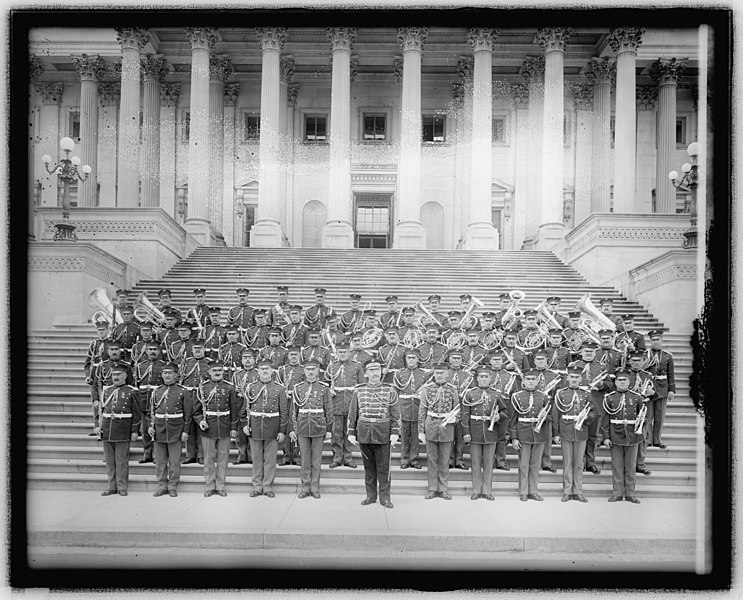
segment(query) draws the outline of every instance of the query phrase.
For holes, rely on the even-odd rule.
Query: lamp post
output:
[[[686,149],[692,163],[684,163],[681,168],[683,175],[679,181],[679,173],[676,171],[671,171],[668,175],[672,185],[677,189],[691,192],[690,220],[691,224],[690,228],[683,234],[685,238],[683,245],[684,248],[697,248],[697,208],[696,203],[698,176],[698,167],[697,163],[698,149],[698,142],[692,142]]]
[[[48,155],[43,155],[42,159],[48,174],[56,173],[59,179],[63,184],[62,211],[63,221],[55,224],[56,231],[53,237],[54,241],[77,241],[77,236],[74,231],[76,227],[69,222],[70,211],[69,196],[69,185],[79,180],[84,183],[93,169],[88,165],[83,165],[81,169],[84,175],[79,174],[78,167],[82,161],[76,156],[69,157],[75,145],[73,140],[65,136],[60,142],[60,146],[65,153],[65,157],[51,168],[52,157]]]

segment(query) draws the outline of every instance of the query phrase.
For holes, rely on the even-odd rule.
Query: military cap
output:
[[[125,296],[129,294],[129,291],[125,289],[117,289],[115,293],[116,296],[121,296],[121,295]]]
[[[440,332],[441,330],[440,326],[433,322],[426,325],[425,328],[426,331],[433,330],[437,331],[435,332]]]
[[[395,332],[399,332],[399,328],[395,325],[390,325],[384,329],[384,333]]]
[[[364,316],[376,316],[376,310],[374,309],[368,309],[363,311]]]
[[[537,311],[533,309],[529,309],[523,312],[524,317],[537,316]]]
[[[529,368],[522,371],[524,377],[534,376],[534,377],[538,376],[539,372],[536,368]]]
[[[292,345],[287,347],[287,353],[297,353],[301,352],[301,347],[296,345]]]
[[[533,353],[533,357],[534,359],[539,358],[546,358],[548,357],[548,353],[544,350],[538,350]]]
[[[140,329],[152,329],[153,325],[150,321],[142,321],[140,324]]]
[[[249,294],[249,290],[246,288],[243,287],[236,289],[236,294],[240,295],[241,294]]]
[[[357,294],[350,294],[349,297],[352,300],[359,300],[361,299],[361,295]]]
[[[469,294],[463,294],[459,296],[459,299],[462,301],[471,299],[471,295]]]
[[[447,363],[443,362],[437,362],[432,365],[432,369],[435,371],[447,371],[449,370],[449,366]]]
[[[165,318],[177,318],[178,314],[175,310],[171,309],[167,309],[169,310],[164,311],[164,314]]]
[[[492,375],[492,370],[486,366],[479,366],[476,371],[476,373],[478,376],[482,374],[485,374]]]
[[[292,305],[289,307],[289,311],[292,312],[301,312],[302,308],[302,306],[300,305]]]
[[[157,293],[159,297],[161,297],[166,296],[171,297],[171,290],[166,288],[164,289],[159,289]]]
[[[209,312],[210,314],[214,314],[221,313],[221,307],[215,306],[209,308]]]
[[[594,350],[598,348],[598,345],[594,342],[590,340],[587,340],[582,343],[581,349],[594,349]]]
[[[478,334],[482,329],[480,325],[474,325],[469,329],[467,330],[467,334],[469,335],[474,333]]]
[[[318,295],[323,295],[328,291],[324,288],[319,287],[314,289],[314,293]]]
[[[558,296],[551,296],[546,299],[547,304],[548,303],[557,302],[557,303],[561,302],[561,298]]]
[[[645,352],[641,351],[642,350],[639,350],[632,352],[629,354],[629,358],[632,359],[644,359],[645,357]]]
[[[460,350],[456,349],[450,349],[447,354],[447,358],[452,358],[450,357],[457,356],[462,357],[464,353]]]
[[[630,376],[630,372],[625,369],[620,369],[615,372],[615,379],[624,378],[629,378]]]
[[[192,329],[193,325],[187,321],[183,321],[177,325],[176,329],[182,330],[183,329]]]
[[[363,333],[359,332],[355,332],[351,334],[350,339],[353,340],[361,340],[363,337]]]
[[[283,286],[277,286],[277,291],[280,292],[288,292],[288,286],[281,285]]]
[[[166,362],[163,366],[162,368],[162,372],[169,371],[177,372],[179,368],[178,367],[175,363],[170,362]]]
[[[427,298],[429,302],[436,300],[441,301],[441,296],[437,294],[432,294],[434,295],[431,295]]]
[[[145,345],[147,347],[153,347],[159,348],[160,344],[161,343],[154,339],[146,342]]]
[[[100,320],[95,322],[95,325],[96,329],[108,328],[109,327],[109,323],[104,320]]]
[[[575,366],[569,366],[567,370],[568,375],[569,374],[575,374],[582,375],[583,371],[582,367],[577,366],[573,365]]]
[[[310,328],[308,331],[308,335],[319,335],[321,334],[321,330],[318,328]]]
[[[572,319],[581,317],[581,312],[579,311],[571,311],[573,312],[568,312],[568,317]]]
[[[603,337],[610,336],[614,335],[614,331],[613,331],[609,329],[600,329],[598,333],[599,337]]]
[[[308,359],[308,360],[304,362],[303,367],[305,368],[320,367],[320,364],[318,360],[314,359]]]
[[[349,349],[350,345],[349,344],[345,339],[342,339],[336,343],[335,346],[337,350],[342,349]]]
[[[607,304],[613,304],[613,300],[610,298],[602,298],[599,303],[600,305]]]
[[[405,307],[402,311],[403,314],[415,314],[415,309],[412,307]]]
[[[235,325],[230,325],[225,328],[225,332],[228,333],[237,333],[238,331],[238,327]]]
[[[495,312],[489,311],[487,311],[482,313],[482,317],[485,318],[495,318]]]
[[[554,328],[550,328],[548,331],[548,335],[552,336],[553,335],[562,335],[563,330],[562,329]]]
[[[132,306],[127,304],[119,308],[119,309],[121,313],[128,312],[133,312],[133,308]]]
[[[114,339],[107,342],[107,347],[110,348],[119,348],[121,347],[121,343],[117,340]]]
[[[266,315],[268,311],[266,309],[260,308],[258,308],[254,310],[254,314],[258,316],[262,316]]]
[[[202,294],[206,294],[206,289],[202,288],[197,288],[193,290],[193,294],[196,295]]]
[[[241,356],[248,354],[248,355],[255,356],[256,353],[254,349],[247,347],[243,349],[242,349],[239,354]]]
[[[124,372],[128,372],[128,368],[125,364],[117,362],[118,363],[114,363],[111,367],[111,371],[112,373],[119,372],[117,373]]]
[[[258,368],[267,366],[272,367],[273,365],[272,361],[270,359],[266,358],[261,358],[263,359],[258,360],[256,365]]]
[[[377,369],[381,369],[382,367],[381,363],[377,361],[369,361],[365,366],[365,370]]]
[[[511,330],[508,330],[504,331],[504,338],[507,337],[517,337],[517,333],[515,331]]]
[[[209,370],[217,368],[222,369],[224,366],[223,360],[215,359],[210,361],[209,360],[208,367]]]
[[[663,331],[659,329],[653,329],[648,332],[647,336],[651,339],[655,337],[662,337],[663,335]]]
[[[628,314],[623,314],[625,315],[621,315],[621,317],[623,321],[633,321],[634,319],[634,315]]]
[[[505,300],[510,299],[510,295],[507,293],[502,293],[497,297],[501,300]]]
[[[394,295],[390,295],[385,298],[385,302],[394,302],[398,301],[398,296]]]
[[[281,334],[282,332],[280,328],[278,327],[271,327],[268,332],[270,336],[270,334],[282,335]]]
[[[404,353],[405,356],[415,356],[419,358],[420,354],[417,348],[407,348]]]
[[[498,358],[503,359],[504,357],[504,353],[499,349],[491,351],[488,355],[489,359]]]
[[[196,339],[192,341],[192,347],[204,347],[205,345],[205,341],[201,339]]]
[[[453,310],[449,310],[447,314],[449,317],[457,317],[462,315],[461,311]]]

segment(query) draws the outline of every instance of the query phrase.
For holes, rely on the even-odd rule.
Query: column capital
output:
[[[544,56],[527,56],[519,70],[519,74],[529,82],[540,82],[543,80],[545,67],[545,61]]]
[[[198,27],[185,27],[185,34],[190,44],[192,50],[197,49],[204,49],[211,52],[219,39],[216,28],[212,27],[206,27],[202,28]]]
[[[398,28],[397,39],[403,51],[415,51],[422,52],[428,35],[428,27],[414,27],[402,28]]]
[[[656,101],[658,97],[658,88],[654,86],[636,86],[636,101],[638,109],[650,110],[654,110]]]
[[[464,84],[461,82],[453,82],[451,85],[453,102],[456,108],[462,108],[464,104]]]
[[[280,57],[280,75],[281,81],[286,83],[290,83],[296,70],[295,60],[293,54],[287,54]]]
[[[161,83],[167,75],[173,71],[173,66],[167,62],[164,56],[160,54],[156,55],[150,54],[146,54],[140,57],[141,71],[142,79],[144,80],[151,79]]]
[[[117,40],[120,44],[122,49],[137,49],[139,52],[150,39],[149,33],[146,28],[136,27],[130,27],[126,28],[115,28]]]
[[[169,107],[173,107],[177,105],[180,99],[181,89],[181,83],[162,83],[160,87],[160,94],[161,106]]]
[[[564,52],[569,38],[573,32],[573,28],[540,28],[534,40],[539,43],[545,53],[553,52],[557,51]]]
[[[42,104],[48,105],[61,104],[62,96],[64,89],[64,82],[46,82],[38,84],[37,91],[41,96],[42,100]]]
[[[99,104],[102,106],[115,106],[119,104],[121,92],[121,85],[117,82],[108,82],[98,84]]]
[[[357,29],[353,27],[332,27],[326,29],[328,37],[331,43],[331,51],[340,50],[350,51],[354,41],[357,36]]]
[[[29,55],[29,78],[31,84],[36,84],[43,73],[45,69],[42,62],[36,55]]]
[[[211,53],[209,59],[209,66],[210,80],[224,82],[233,74],[234,70],[232,62],[227,54],[215,54]]]
[[[236,82],[231,83],[225,83],[223,95],[224,101],[225,106],[235,107],[236,106],[239,93],[240,89],[240,84]]]
[[[489,28],[469,28],[467,36],[467,43],[473,48],[473,52],[484,51],[488,51],[492,52],[494,43],[499,33],[499,29]]]
[[[268,27],[266,28],[256,28],[255,31],[261,45],[262,51],[271,50],[281,51],[288,38],[285,27]]]
[[[580,110],[590,110],[593,105],[593,86],[589,83],[575,82],[570,85],[570,90],[576,108]]]
[[[287,91],[287,103],[289,107],[295,107],[300,87],[300,84],[296,82],[292,82],[288,84]]]
[[[460,56],[457,63],[457,73],[462,81],[465,82],[472,79],[474,75],[474,56]]]
[[[403,65],[404,63],[402,55],[395,55],[393,58],[393,72],[397,81],[399,82],[402,81],[403,75]]]
[[[528,108],[529,98],[529,86],[525,84],[518,84],[512,84],[511,89],[513,98],[517,109],[522,108]]]
[[[104,60],[98,55],[90,56],[84,53],[80,55],[71,57],[72,62],[77,72],[80,77],[81,81],[96,81],[106,75],[106,65]]]
[[[685,61],[677,61],[677,58],[665,59],[660,58],[651,65],[650,75],[653,80],[657,82],[659,86],[668,85],[677,85],[680,78],[683,75],[687,65]]]
[[[645,33],[645,29],[640,27],[621,27],[611,29],[608,41],[612,49],[618,54],[626,52],[635,52],[641,43],[643,34]]]
[[[616,59],[608,57],[592,57],[582,72],[593,85],[597,85],[606,84],[611,85],[614,81],[616,77]]]

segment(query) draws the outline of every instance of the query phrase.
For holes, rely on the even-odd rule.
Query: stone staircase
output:
[[[313,303],[313,289],[319,286],[327,288],[326,302],[341,312],[347,310],[349,292],[359,293],[378,310],[385,308],[383,297],[394,292],[405,306],[436,292],[442,296],[442,311],[457,306],[459,293],[471,293],[491,308],[498,307],[498,294],[517,288],[527,293],[521,307],[533,307],[549,295],[561,295],[563,312],[571,308],[582,295],[589,291],[596,304],[601,296],[613,297],[615,312],[635,314],[636,329],[644,333],[663,325],[638,304],[624,299],[612,288],[591,286],[575,271],[549,252],[529,251],[496,252],[392,250],[333,251],[308,249],[257,249],[223,247],[199,249],[172,268],[162,280],[142,280],[133,290],[136,294],[146,291],[154,303],[157,290],[165,286],[172,290],[173,304],[185,311],[192,303],[192,289],[206,287],[208,304],[227,308],[236,303],[235,288],[248,287],[252,306],[269,307],[276,303],[275,285],[289,285],[291,302],[307,307]],[[28,486],[37,489],[104,489],[106,479],[100,442],[88,435],[92,425],[89,391],[82,370],[87,343],[96,335],[91,323],[31,331],[28,340]],[[691,351],[687,336],[667,332],[665,348],[675,356],[678,395],[668,407],[664,438],[669,449],[649,448],[647,464],[653,475],[637,477],[639,497],[695,497],[697,493],[697,444],[701,437],[701,422],[690,401],[688,380],[691,370]],[[327,442],[323,453],[322,492],[363,494],[363,471],[357,450],[358,469],[341,468],[330,470],[331,451]],[[393,494],[424,494],[427,487],[425,470],[399,469],[399,451],[393,450]],[[587,496],[608,496],[612,489],[609,450],[598,449],[596,463],[603,469],[600,475],[586,474],[583,487]],[[131,447],[130,490],[155,490],[154,466],[136,464],[142,453],[140,441]],[[517,494],[516,453],[508,447],[509,472],[494,471],[495,494]],[[551,451],[558,473],[540,472],[540,491],[552,496],[561,494],[562,460],[559,447]],[[299,466],[278,467],[275,488],[278,494],[298,492]],[[251,465],[228,465],[228,487],[232,490],[249,490]],[[203,468],[199,465],[183,465],[181,487],[184,492],[203,490]],[[450,490],[456,494],[470,494],[470,471],[450,470]],[[236,449],[231,450],[230,462],[236,458]]]

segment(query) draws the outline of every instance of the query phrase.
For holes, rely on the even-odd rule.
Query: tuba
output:
[[[509,294],[512,301],[512,304],[503,316],[501,320],[501,324],[504,329],[511,329],[523,315],[523,310],[518,308],[519,303],[525,298],[526,294],[520,290],[512,290]]]
[[[470,304],[462,317],[460,321],[459,328],[462,329],[468,329],[477,324],[477,317],[474,317],[473,314],[476,308],[482,308],[486,305],[474,296],[470,296]],[[470,320],[472,321],[470,324]]]
[[[120,312],[117,311],[115,324],[113,319],[114,309],[114,305],[108,297],[105,288],[99,287],[91,291],[88,297],[88,304],[91,308],[99,308],[92,316],[93,323],[99,320],[105,320],[112,326],[123,322]]]
[[[141,321],[150,321],[161,327],[165,324],[165,315],[149,301],[146,292],[141,292],[134,303],[134,308],[133,313],[135,317]]]
[[[608,329],[616,333],[616,326],[613,321],[596,308],[590,299],[590,292],[581,297],[576,306],[577,309],[587,314],[591,320],[597,323],[600,327],[600,329]]]
[[[538,319],[544,322],[547,329],[562,329],[561,325],[557,322],[555,318],[546,308],[546,300],[544,300],[534,309],[537,313]]]

